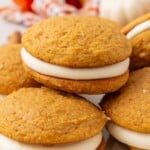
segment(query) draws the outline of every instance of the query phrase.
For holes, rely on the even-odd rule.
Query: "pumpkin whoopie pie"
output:
[[[25,68],[30,75],[36,80],[41,83],[47,86],[73,93],[92,94],[97,94],[106,93],[118,90],[122,86],[127,82],[128,76],[129,57],[131,53],[131,49],[129,41],[125,37],[124,35],[120,33],[120,29],[118,25],[109,20],[97,17],[83,16],[63,16],[59,17],[51,17],[51,18],[38,23],[29,28],[24,34],[22,40],[23,47],[22,50],[22,57],[24,64]]]
[[[130,68],[132,69],[136,69],[148,66],[150,66],[150,13],[149,13],[145,15],[139,18],[138,18],[127,25],[122,29],[122,33],[124,33],[131,42],[133,47],[133,51],[131,57],[131,63]]]
[[[0,93],[1,97],[2,97],[22,87],[28,87],[37,86],[38,84],[34,80],[30,78],[24,70],[23,65],[22,67],[21,54],[20,56],[21,45],[19,44],[10,44],[12,45],[8,45],[0,46]]]
[[[126,144],[132,147],[131,149],[148,150],[150,149],[150,67],[148,67],[132,72],[126,85],[117,92],[106,95],[103,100],[101,104],[102,107],[106,114],[111,120],[108,122],[107,127],[111,135],[121,142]]]
[[[106,120],[104,113],[91,103],[81,97],[47,88],[44,87],[40,88],[23,88],[16,91],[4,98],[4,100],[0,102],[0,150],[6,150],[10,149],[21,150],[23,149],[28,150],[82,150],[84,149],[89,150],[102,150],[103,144],[102,139],[102,135],[101,131],[105,124]]]

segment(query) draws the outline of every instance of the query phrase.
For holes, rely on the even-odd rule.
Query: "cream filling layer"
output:
[[[55,145],[49,146],[44,146],[33,144],[28,144],[17,142],[11,139],[7,138],[7,137],[0,134],[0,150],[96,150],[96,149],[100,144],[102,141],[102,133],[99,133],[99,134],[93,137],[83,141],[74,143],[66,144]]]
[[[107,125],[107,127],[111,135],[114,137],[119,141],[128,145],[138,148],[148,150],[150,150],[150,134],[142,133],[137,132],[129,130],[119,126],[112,122],[109,122]]]
[[[150,29],[150,20],[146,21],[136,26],[129,32],[128,33],[126,36],[128,39],[131,39],[140,33],[148,29]]]
[[[0,100],[1,100],[7,95],[4,95],[0,94]]]
[[[121,62],[111,65],[103,67],[95,68],[72,68],[60,66],[48,63],[34,57],[30,54],[23,48],[22,48],[21,52],[22,58],[24,62],[27,66],[35,71],[45,75],[47,75],[62,78],[72,79],[79,80],[84,80],[97,79],[101,79],[115,77],[123,74],[128,70],[129,64],[129,58],[128,58]]]

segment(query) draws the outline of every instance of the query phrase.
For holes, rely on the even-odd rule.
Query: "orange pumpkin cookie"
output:
[[[38,86],[39,84],[29,77],[25,71],[24,70],[21,59],[20,55],[21,45],[19,44],[14,44],[10,45],[0,46],[0,93],[1,95],[5,95],[10,93],[22,87],[27,87]]]
[[[131,57],[131,63],[130,68],[132,69],[136,69],[148,66],[150,66],[150,13],[149,13],[145,15],[139,18],[138,18],[130,23],[122,29],[122,33],[124,33],[131,42],[132,43],[133,51]]]
[[[126,85],[118,91],[114,93],[109,94],[105,96],[101,104],[102,107],[108,117],[110,117],[111,121],[109,122],[107,126],[109,131],[112,135],[113,136],[121,142],[131,146],[134,147],[141,149],[149,149],[150,147],[150,115],[149,117],[150,111],[150,69],[148,66],[147,68],[141,69],[137,71],[132,72]]]
[[[122,85],[124,85],[128,78],[128,73],[129,57],[131,53],[131,49],[130,44],[126,38],[121,34],[119,26],[111,21],[97,17],[81,16],[65,16],[61,17],[53,17],[49,19],[36,24],[29,28],[24,34],[22,40],[23,45],[22,54],[22,58],[26,69],[33,78],[49,87],[53,87],[59,89],[69,92],[75,93],[98,94],[110,92],[118,90]]]
[[[17,91],[4,98],[4,100],[0,102],[0,149],[4,144],[1,142],[5,139],[8,143],[7,148],[8,150],[11,145],[15,150],[21,150],[15,147],[20,146],[24,149],[30,148],[35,150],[41,147],[41,150],[68,150],[85,149],[94,150],[99,147],[102,141],[102,136],[101,131],[105,124],[106,118],[102,111],[92,104],[83,98],[73,95],[59,91],[42,87],[43,88],[24,88]],[[15,142],[15,140],[19,142]]]

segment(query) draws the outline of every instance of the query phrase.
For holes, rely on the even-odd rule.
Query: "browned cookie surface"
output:
[[[133,69],[138,69],[143,67],[150,66],[150,28],[148,28],[148,29],[141,32],[132,38],[130,39],[133,49],[131,57],[131,61],[130,68]],[[150,20],[150,13],[149,13],[145,15],[139,18],[138,18],[130,23],[121,30],[121,32],[125,34],[126,35],[133,29],[137,26],[146,21]]]
[[[130,148],[129,146],[130,150],[145,150],[143,149],[132,147],[130,146]]]
[[[143,67],[150,66],[150,30],[147,30],[145,31],[140,34],[139,34],[132,39],[131,40],[132,45],[133,47],[133,51],[131,57],[131,66],[130,64],[131,69],[135,69]]]
[[[24,34],[22,40],[23,45],[26,50],[35,57],[49,63],[58,65],[63,66],[75,68],[96,67],[104,66],[116,63],[124,60],[131,55],[131,48],[130,44],[123,34],[120,33],[120,28],[116,24],[111,21],[97,17],[83,16],[63,16],[61,17],[53,17],[44,21],[38,23],[29,28]]]
[[[8,94],[15,90],[20,89],[18,88],[24,87],[37,86],[38,84],[30,78],[29,77],[26,72],[25,72],[23,67],[22,64],[20,53],[21,45],[19,44],[12,44],[14,45],[10,45],[0,46],[0,94]]]
[[[94,105],[83,98],[73,95],[51,89],[46,88],[24,88],[17,91],[4,98],[4,100],[0,102],[0,133],[5,135],[15,140],[27,143],[44,144],[48,145],[55,144],[67,143],[81,141],[96,135],[96,134],[100,133],[106,122],[106,118],[102,111],[101,111]]]
[[[43,75],[33,70],[32,70],[25,65],[24,64],[25,69],[27,72],[29,74],[37,81],[44,84],[45,85],[49,87],[51,87],[65,91],[73,93],[96,94],[101,94],[115,91],[117,90],[127,82],[129,74],[128,72],[124,73],[123,75],[111,78],[102,79],[90,80],[73,80],[65,79],[49,76]]]
[[[121,32],[124,34],[126,34],[136,26],[141,23],[146,21],[150,19],[150,13],[146,14],[145,15],[138,18],[134,20],[121,29]]]
[[[147,68],[141,69],[137,71],[132,72],[126,85],[117,92],[116,93],[108,94],[103,100],[101,104],[101,105],[107,116],[109,116],[112,120],[112,121],[121,126],[125,128],[139,132],[150,133],[150,69],[148,66]]]

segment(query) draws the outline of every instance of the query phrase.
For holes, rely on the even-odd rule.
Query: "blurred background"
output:
[[[39,21],[53,16],[72,15],[86,15],[99,16],[107,18],[113,20],[117,22],[123,26],[132,20],[146,13],[150,12],[150,0],[1,0],[0,3],[0,43],[5,43],[6,41],[6,37],[15,30],[20,30],[18,31],[22,32],[29,26],[30,26]]]

